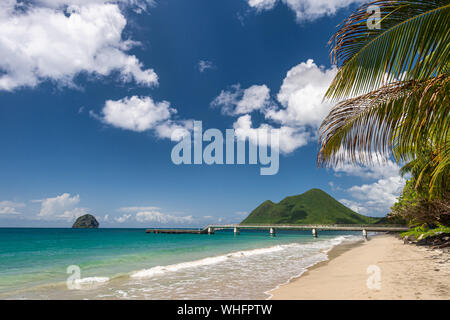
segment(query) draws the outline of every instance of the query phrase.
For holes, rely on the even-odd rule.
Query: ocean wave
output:
[[[75,283],[78,284],[88,284],[101,283],[105,283],[109,281],[111,279],[108,277],[85,277],[87,278],[83,278],[74,280]]]
[[[271,247],[239,251],[235,252],[214,257],[210,257],[188,262],[184,262],[166,266],[156,266],[149,269],[145,269],[132,273],[130,277],[133,278],[149,278],[157,275],[161,275],[170,272],[175,272],[183,269],[192,268],[216,264],[227,261],[229,258],[233,258],[246,257],[261,254],[265,254],[283,250],[285,246],[286,247],[291,245],[279,245]]]
[[[85,277],[87,278],[75,279],[74,282],[75,287],[72,289],[86,290],[90,289],[94,289],[100,286],[109,282],[111,278],[107,277]]]
[[[345,241],[353,241],[358,237],[350,236],[340,236],[331,239],[301,243],[293,243],[277,245],[270,247],[245,250],[234,252],[213,257],[209,257],[197,260],[187,262],[183,262],[165,266],[158,266],[133,272],[130,275],[131,278],[140,279],[150,278],[163,275],[167,273],[176,272],[181,270],[206,266],[225,262],[231,259],[236,259],[274,253],[277,252],[292,248],[316,250],[326,253],[334,247]]]

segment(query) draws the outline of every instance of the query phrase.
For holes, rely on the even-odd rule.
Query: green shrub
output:
[[[427,237],[435,235],[439,233],[446,233],[450,234],[450,227],[442,226],[444,225],[439,225],[435,228],[430,228],[427,224],[423,224],[423,225],[413,228],[405,232],[401,233],[401,237],[409,236],[413,235],[417,240],[423,233],[423,239],[427,238]]]

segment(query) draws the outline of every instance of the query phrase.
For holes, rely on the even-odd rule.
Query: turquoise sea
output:
[[[213,235],[179,234],[146,234],[144,229],[80,229],[0,228],[0,299],[264,299],[270,296],[268,291],[303,273],[308,267],[327,259],[327,253],[332,247],[344,242],[358,241],[362,239],[360,232],[320,232],[317,239],[313,238],[310,232],[279,231],[275,237],[271,237],[267,231],[241,231],[240,235],[234,235],[232,231],[218,231]],[[69,277],[69,288],[66,282]]]

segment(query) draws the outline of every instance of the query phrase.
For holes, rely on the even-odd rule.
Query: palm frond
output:
[[[427,147],[444,148],[448,141],[449,124],[450,76],[442,75],[425,81],[401,81],[390,84],[367,94],[341,102],[333,108],[320,127],[320,147],[318,158],[318,165],[336,165],[350,159],[354,162],[371,163],[373,151],[380,155],[389,155],[392,150],[397,160],[407,162],[415,158],[419,151]]]
[[[449,65],[448,60],[450,53],[450,4],[448,0],[406,1],[393,1],[379,0],[362,6],[343,23],[340,29],[331,40],[332,48],[332,59],[340,68],[334,80],[326,93],[326,98],[334,100],[365,94],[386,84],[401,80],[424,80],[449,72]],[[382,29],[368,29],[366,23],[369,16],[366,9],[371,5],[376,5],[381,8],[382,18],[380,25]]]
[[[448,139],[446,144],[443,149],[438,151],[432,161],[433,161],[434,168],[431,174],[431,179],[429,184],[430,190],[430,198],[437,197],[441,197],[446,194],[450,194],[450,186],[448,181],[450,174],[450,139]]]

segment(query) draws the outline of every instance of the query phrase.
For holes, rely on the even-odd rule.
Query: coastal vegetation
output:
[[[450,227],[446,227],[441,225],[439,225],[435,228],[431,228],[425,225],[424,225],[412,228],[408,231],[401,233],[401,238],[412,236],[416,239],[426,239],[426,238],[442,234],[450,234]]]
[[[390,213],[388,219],[404,219],[412,226],[421,226],[415,232],[424,232],[425,228],[450,225],[450,141],[449,137],[450,89],[449,59],[450,53],[450,0],[403,0],[391,1],[379,0],[363,5],[343,21],[335,35],[330,39],[332,62],[338,66],[337,74],[324,97],[336,103],[320,127],[318,166],[332,166],[347,162],[367,165],[377,161],[386,161],[391,158],[403,166],[401,171],[408,179],[402,194]],[[368,28],[372,13],[370,5],[380,9],[381,17],[374,28]]]
[[[355,224],[370,224],[375,223],[380,219],[361,215],[353,211],[320,189],[311,189],[303,194],[287,197],[278,203],[274,203],[269,200],[265,201],[250,213],[248,217],[241,222],[241,225],[256,224]]]

